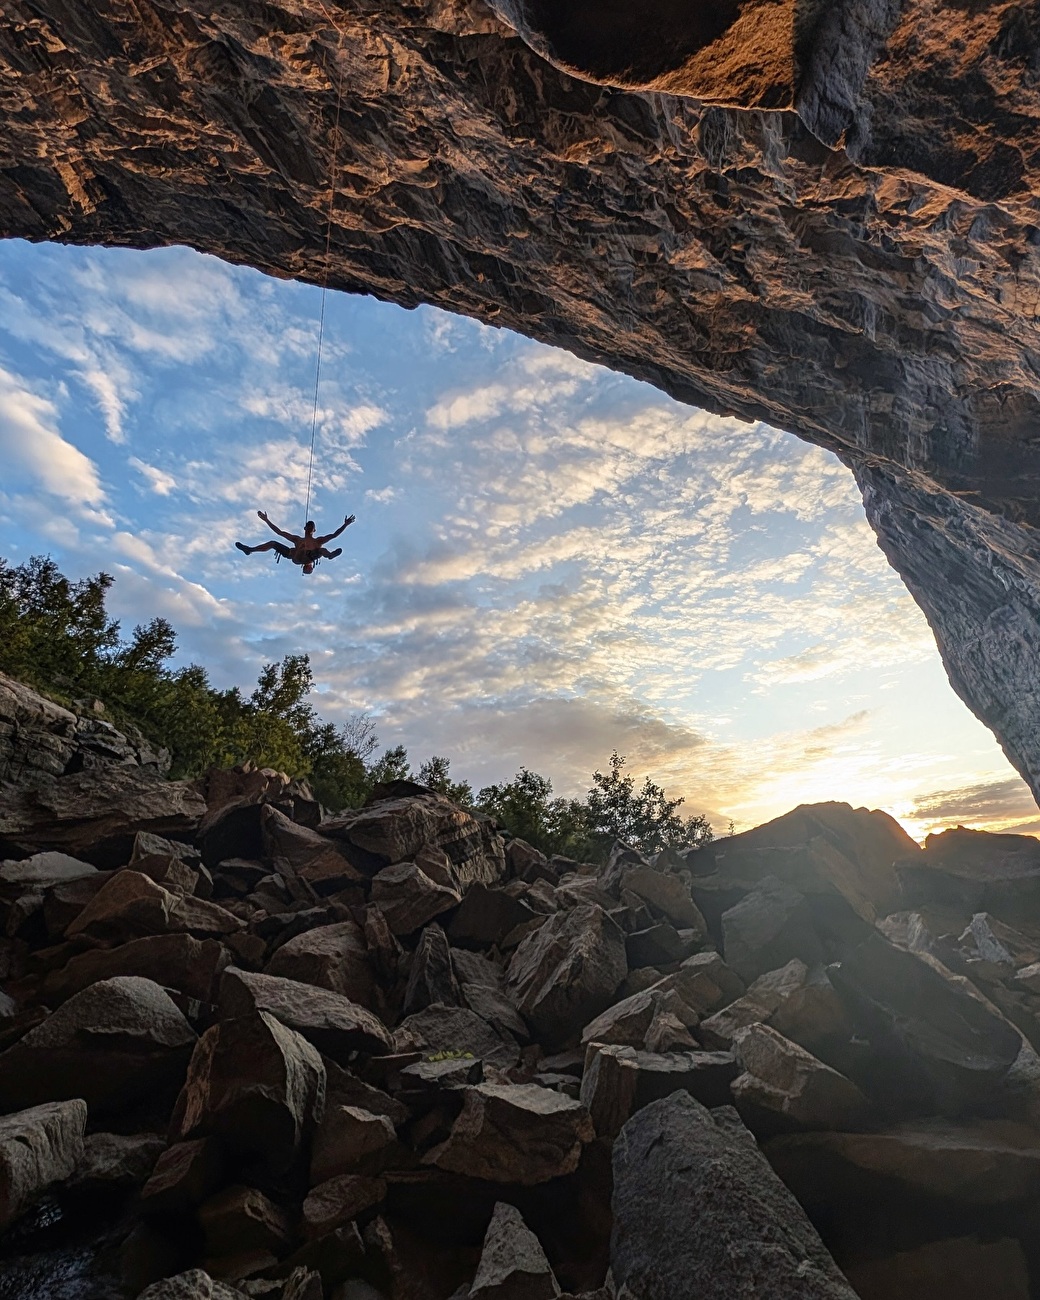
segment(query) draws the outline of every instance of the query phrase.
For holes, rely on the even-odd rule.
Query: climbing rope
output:
[[[331,239],[335,200],[340,126],[344,79],[342,55],[343,32],[332,20],[325,6],[321,4],[321,8],[330,24],[338,33],[337,62],[339,71],[329,192],[325,251],[321,293],[315,373],[304,523],[309,519],[319,390],[321,369],[326,302],[331,254]]]

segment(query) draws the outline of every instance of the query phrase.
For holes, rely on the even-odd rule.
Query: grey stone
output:
[[[794,958],[799,958],[810,966],[822,962],[824,954],[806,898],[795,889],[774,877],[767,877],[743,899],[725,912],[722,918],[724,952],[726,961],[746,983],[766,972],[776,969]]]
[[[166,1149],[165,1137],[153,1134],[122,1135],[113,1133],[97,1132],[86,1137],[82,1156],[68,1184],[78,1188],[129,1188],[143,1185],[151,1175],[159,1158]]]
[[[370,1009],[376,1009],[376,979],[364,934],[355,921],[345,921],[308,930],[294,937],[277,949],[267,966],[267,973],[326,988]]]
[[[498,1201],[485,1236],[477,1273],[469,1293],[470,1300],[553,1300],[560,1295],[560,1288],[538,1239],[526,1225],[519,1211],[514,1206]]]
[[[96,874],[97,868],[63,853],[51,851],[35,854],[26,859],[0,862],[0,884],[24,887],[44,888]]]
[[[147,1287],[139,1296],[137,1300],[243,1300],[244,1292],[213,1279],[204,1270],[194,1269],[176,1276],[160,1280]]]
[[[772,1172],[750,1134],[729,1110],[708,1111],[683,1091],[642,1109],[628,1121],[613,1147],[613,1229],[610,1267],[619,1293],[634,1300],[712,1300],[733,1294],[752,1300],[856,1300],[853,1293],[795,1199]]]
[[[399,1029],[412,1035],[428,1055],[444,1052],[469,1052],[475,1057],[504,1068],[514,1065],[519,1057],[519,1049],[516,1041],[504,1031],[499,1031],[468,1008],[443,1006],[436,1004],[405,1019]]]
[[[790,1128],[853,1131],[867,1126],[873,1118],[871,1106],[860,1090],[846,1078],[768,1026],[757,1023],[737,1031],[733,1041],[734,1051],[746,1071],[732,1085],[735,1104],[742,1117],[756,1135]]]
[[[461,899],[456,890],[436,883],[413,862],[405,862],[388,866],[376,874],[371,883],[371,898],[374,905],[383,913],[392,932],[399,936],[410,935],[425,926],[436,917],[458,905]]]
[[[78,1099],[42,1105],[0,1118],[0,1230],[6,1228],[38,1196],[52,1185],[69,1177],[82,1159],[87,1111],[86,1102]]]
[[[446,935],[439,925],[431,924],[424,929],[413,955],[402,1008],[406,1015],[419,1011],[432,1004],[462,1005],[462,993],[452,967],[452,956]]]
[[[396,1136],[394,1126],[388,1118],[355,1107],[333,1104],[328,1107],[314,1137],[310,1170],[310,1181],[312,1187],[344,1174],[378,1172],[388,1150],[394,1144]]]

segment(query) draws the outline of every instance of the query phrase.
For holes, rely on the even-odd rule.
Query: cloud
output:
[[[8,466],[19,467],[46,491],[75,507],[101,506],[106,500],[98,468],[93,461],[60,434],[57,408],[52,401],[32,391],[25,382],[0,366],[0,456]]]
[[[135,457],[130,457],[128,463],[144,477],[151,491],[160,496],[168,496],[177,485],[177,479],[172,475]]]
[[[989,826],[995,823],[1011,824],[1023,819],[1034,821],[1037,817],[1037,805],[1028,786],[1021,778],[1010,777],[948,789],[934,790],[916,798],[910,811],[905,814],[908,819],[933,825],[940,823],[968,825],[982,823]]]

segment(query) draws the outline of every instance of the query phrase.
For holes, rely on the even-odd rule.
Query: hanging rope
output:
[[[337,61],[339,70],[328,206],[325,252],[322,282],[311,424],[310,443],[304,523],[309,519],[316,431],[316,424],[323,344],[325,312],[331,253],[331,239],[335,200],[341,112],[344,80],[343,64],[341,56],[343,36],[342,32],[329,16],[325,6],[321,5],[322,10],[338,34]]]

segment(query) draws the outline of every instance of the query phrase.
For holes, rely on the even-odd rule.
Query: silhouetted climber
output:
[[[326,543],[336,538],[356,519],[353,515],[346,517],[343,524],[335,532],[322,536],[315,536],[315,523],[309,520],[305,525],[305,532],[303,536],[292,534],[275,526],[264,511],[258,511],[258,516],[275,532],[293,545],[289,546],[272,540],[256,546],[248,546],[240,542],[235,543],[236,547],[246,555],[258,552],[275,551],[279,558],[285,558],[300,566],[306,574],[313,572],[315,563],[321,558],[330,559],[338,557],[342,552],[342,547],[331,551],[326,548]]]

